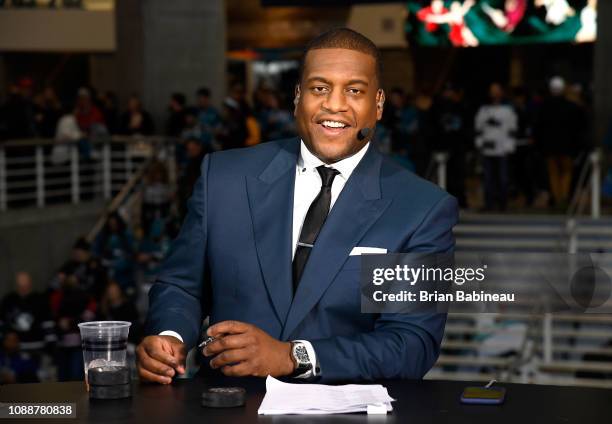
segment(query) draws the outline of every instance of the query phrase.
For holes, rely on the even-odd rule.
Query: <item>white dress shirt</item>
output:
[[[331,190],[331,197],[330,212],[333,207],[337,199],[348,179],[357,165],[361,160],[365,154],[369,145],[369,142],[359,151],[355,154],[331,165],[327,165],[308,150],[302,140],[300,147],[300,153],[296,170],[293,211],[293,217],[292,258],[295,253],[303,223],[309,208],[321,189],[322,181],[320,176],[316,168],[323,165],[336,169],[340,173],[334,178]]]
[[[367,151],[369,142],[360,150],[356,154],[330,165],[326,164],[309,151],[302,140],[300,146],[300,152],[296,168],[293,209],[292,256],[294,256],[304,220],[311,204],[321,190],[322,180],[316,168],[323,165],[336,169],[339,173],[332,182],[330,212],[350,176]],[[304,343],[313,367],[312,371],[297,378],[309,378],[317,375],[318,365],[316,359],[316,353],[310,342],[303,340],[294,340]],[[160,335],[171,335],[182,341],[182,337],[174,331],[167,330],[160,333]]]

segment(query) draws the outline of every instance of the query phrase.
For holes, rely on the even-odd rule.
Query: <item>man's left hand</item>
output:
[[[215,356],[210,363],[212,368],[219,368],[222,373],[228,376],[269,376],[277,377],[291,374],[295,367],[291,353],[291,343],[278,341],[262,330],[253,325],[237,321],[222,321],[208,328],[207,335],[216,338],[202,351],[206,357]]]

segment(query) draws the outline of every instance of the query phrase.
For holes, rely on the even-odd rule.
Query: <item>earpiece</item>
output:
[[[385,94],[383,90],[380,90],[379,93],[379,100],[377,103],[377,108],[379,109],[383,109],[385,98]]]
[[[299,85],[296,85],[295,90],[295,95],[294,100],[293,102],[295,106],[297,106],[299,102],[301,93]]]

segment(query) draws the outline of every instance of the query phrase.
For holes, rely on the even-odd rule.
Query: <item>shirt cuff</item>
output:
[[[314,348],[310,342],[306,340],[294,340],[295,342],[299,342],[303,343],[305,347],[312,365],[312,369],[305,373],[295,377],[295,378],[302,379],[312,378],[318,376],[320,373],[319,366]]]
[[[158,334],[161,335],[172,336],[178,339],[182,342],[184,342],[183,337],[182,339],[181,335],[176,332],[169,330],[167,330],[162,332]]]

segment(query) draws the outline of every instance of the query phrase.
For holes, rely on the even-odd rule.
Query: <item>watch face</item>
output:
[[[293,351],[295,359],[298,364],[307,364],[311,362],[306,349],[305,346],[298,344],[296,346],[295,344]]]

